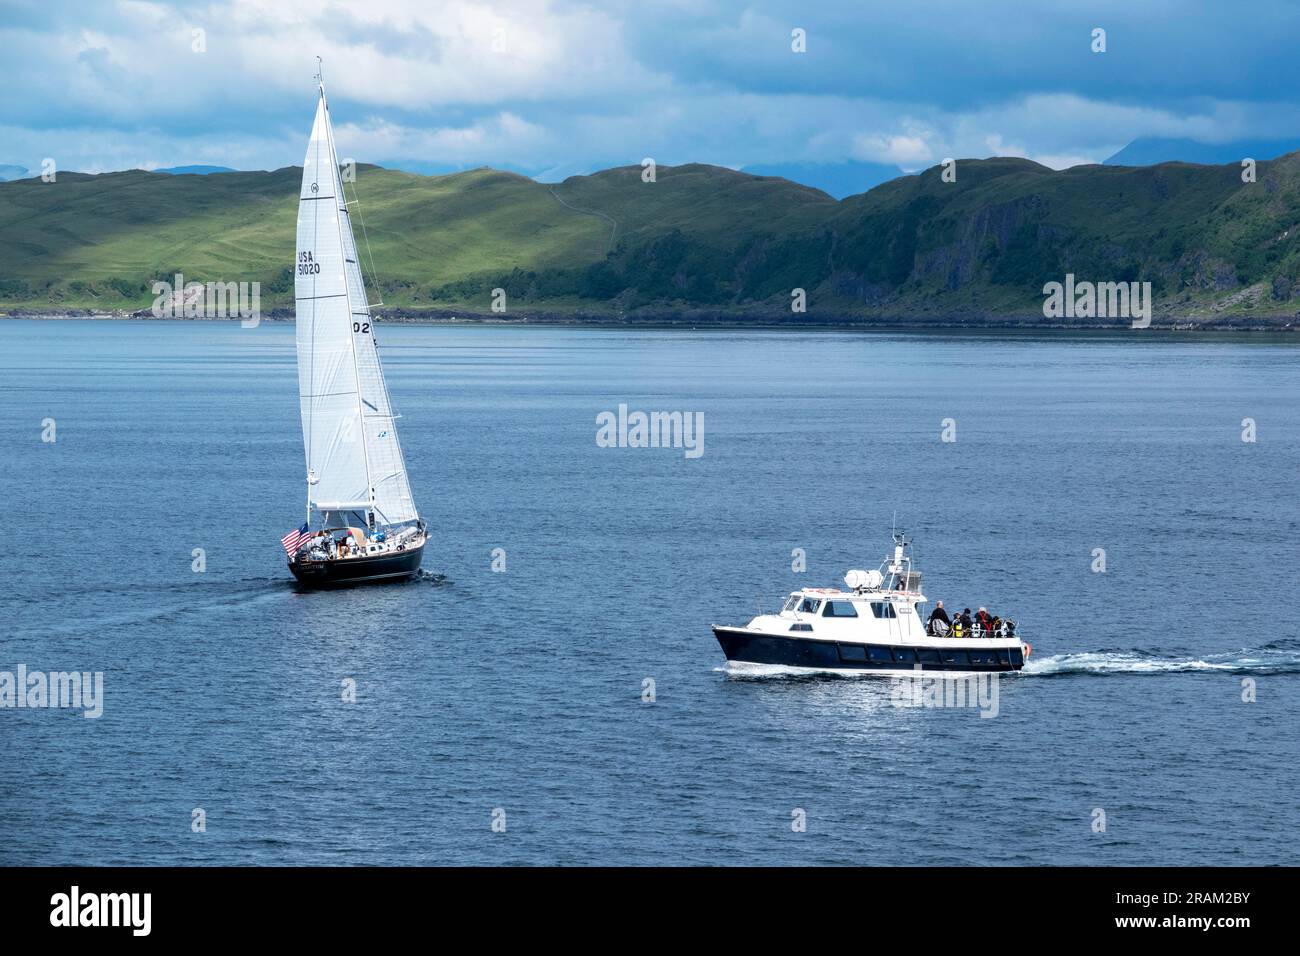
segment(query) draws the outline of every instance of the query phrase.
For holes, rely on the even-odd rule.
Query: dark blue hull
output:
[[[407,580],[415,576],[419,571],[424,544],[414,548],[371,556],[349,558],[340,560],[310,561],[301,560],[290,562],[289,567],[294,576],[303,586],[325,588]]]
[[[889,645],[866,645],[823,640],[756,634],[743,629],[714,626],[713,631],[728,661],[818,669],[853,670],[887,672],[914,672],[919,664],[921,671],[980,673],[1020,670],[1024,665],[1024,653],[1019,645],[1009,648],[903,647]]]

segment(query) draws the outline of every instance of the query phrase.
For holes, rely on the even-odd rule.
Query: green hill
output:
[[[959,160],[956,182],[943,182],[938,167],[838,201],[813,188],[710,166],[658,167],[656,183],[642,182],[640,167],[617,168],[550,186],[488,168],[431,178],[363,165],[358,172],[357,193],[385,305],[396,312],[489,313],[493,288],[505,288],[511,314],[789,318],[791,289],[807,289],[808,320],[897,319],[943,322],[1009,317],[1042,320],[1043,285],[1072,273],[1081,281],[1151,281],[1158,320],[1229,322],[1269,316],[1284,324],[1300,311],[1300,157],[1300,152],[1258,165],[1258,182],[1242,184],[1239,167],[1172,164],[1139,168],[1088,166],[1057,172],[1021,159]],[[152,304],[151,281],[181,272],[188,281],[259,281],[264,309],[292,309],[294,230],[300,169],[182,177],[141,171],[0,182],[0,310],[139,310]]]

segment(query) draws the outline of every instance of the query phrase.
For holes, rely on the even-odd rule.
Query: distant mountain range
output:
[[[1245,158],[1260,160],[1272,159],[1300,149],[1300,138],[1270,141],[1246,140],[1212,144],[1189,139],[1145,137],[1135,140],[1103,162],[1107,165],[1132,166],[1145,166],[1168,162],[1180,162],[1213,165],[1235,163],[1239,164]]]
[[[235,172],[232,168],[222,166],[206,165],[192,165],[164,168],[153,170],[158,173],[178,175],[190,174],[203,175],[218,173]],[[40,175],[20,165],[9,164],[0,164],[0,182],[12,181]]]
[[[191,174],[196,175],[206,175],[216,173],[225,173],[237,171],[229,167],[209,165],[190,165],[156,169],[155,172],[166,174],[179,175]]]
[[[778,177],[818,189],[837,199],[841,199],[868,191],[876,186],[906,174],[896,165],[852,161],[835,163],[793,163],[759,164],[742,167],[742,171],[757,176]]]
[[[1169,162],[1217,165],[1236,163],[1247,157],[1259,160],[1272,159],[1300,149],[1300,138],[1276,140],[1242,140],[1215,144],[1184,138],[1141,137],[1103,161],[1105,165],[1146,166]],[[859,194],[908,173],[896,165],[848,160],[836,162],[796,162],[753,164],[740,167],[742,171],[756,176],[779,177],[820,190],[837,199]],[[388,159],[377,163],[380,167],[431,176],[446,175],[466,171],[466,166],[413,159]],[[204,175],[237,171],[230,167],[215,165],[186,165],[155,169],[159,173]],[[0,181],[9,181],[37,174],[20,165],[0,164]],[[516,164],[506,164],[497,168],[546,182],[553,182],[550,176]]]
[[[551,185],[486,167],[435,178],[361,165],[357,186],[382,297],[392,314],[490,315],[494,288],[506,290],[509,317],[551,316],[680,320],[929,322],[938,325],[1011,321],[1043,326],[1043,286],[1071,275],[1092,282],[1151,281],[1157,325],[1177,321],[1232,325],[1265,320],[1284,326],[1300,314],[1300,153],[1258,163],[1258,182],[1242,183],[1239,165],[1083,166],[1058,172],[1023,159],[958,160],[956,182],[943,182],[938,166],[841,200],[795,182],[698,164],[659,168],[656,183],[642,182],[640,166],[613,169]],[[7,309],[145,309],[152,301],[151,281],[181,273],[190,281],[259,281],[264,309],[292,309],[294,229],[301,170],[182,176],[135,171],[97,175],[61,173],[55,185],[29,180],[0,184],[0,307]],[[795,289],[806,290],[807,313],[790,309]]]

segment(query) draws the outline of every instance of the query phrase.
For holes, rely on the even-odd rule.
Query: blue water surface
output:
[[[7,520],[0,555],[0,670],[103,671],[103,716],[89,720],[73,709],[0,709],[0,864],[1296,864],[1300,842],[1296,560],[1300,529],[1300,347],[1289,341],[1192,335],[878,334],[380,326],[384,360],[416,500],[433,531],[421,579],[410,584],[311,594],[295,590],[277,540],[302,520],[304,471],[292,326],[218,323],[0,320],[0,468]],[[743,623],[796,587],[837,585],[848,568],[878,566],[895,518],[913,535],[929,598],[1013,616],[1035,651],[1026,672],[1001,680],[996,719],[971,708],[898,708],[886,678],[728,673],[708,625]],[[705,451],[598,447],[596,416],[618,408],[704,413]]]

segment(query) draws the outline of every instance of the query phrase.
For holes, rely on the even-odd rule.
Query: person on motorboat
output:
[[[963,630],[967,633],[969,633],[972,627],[972,620],[970,608],[965,608],[960,616],[960,620],[963,626]]]
[[[975,625],[982,634],[987,635],[992,633],[992,620],[986,608],[981,606],[978,611],[976,616]]]
[[[938,633],[936,622],[942,623],[945,634],[951,626],[951,620],[948,614],[944,608],[943,601],[938,600],[927,621],[927,631],[932,635]]]

